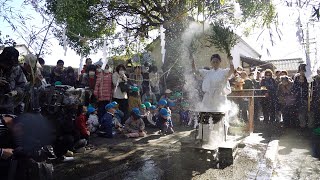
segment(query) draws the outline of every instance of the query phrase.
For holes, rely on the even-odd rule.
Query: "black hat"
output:
[[[6,47],[2,50],[4,51],[0,54],[0,60],[3,61],[10,62],[10,64],[12,63],[17,65],[18,63],[19,51],[13,47]]]

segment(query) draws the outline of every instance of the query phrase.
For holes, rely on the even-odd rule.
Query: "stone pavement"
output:
[[[319,159],[312,157],[312,146],[311,141],[312,137],[311,133],[309,129],[302,131],[297,128],[293,129],[286,129],[283,134],[279,139],[279,148],[277,158],[277,164],[273,172],[272,179],[303,179],[301,180],[308,179],[313,180],[320,179],[320,163]]]

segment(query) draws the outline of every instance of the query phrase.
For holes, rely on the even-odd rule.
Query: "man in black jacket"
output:
[[[0,179],[6,179],[8,174],[7,174],[9,170],[10,164],[10,158],[13,154],[13,150],[15,147],[15,145],[13,138],[14,140],[12,132],[13,122],[14,116],[8,115],[1,115],[0,118],[0,140],[1,138],[0,145],[0,155],[1,153],[0,160]]]

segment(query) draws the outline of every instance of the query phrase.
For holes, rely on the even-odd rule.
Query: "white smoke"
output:
[[[191,22],[186,30],[183,32],[182,37],[182,43],[181,47],[182,49],[181,58],[183,62],[181,63],[184,67],[184,73],[185,81],[184,90],[188,92],[189,103],[194,107],[195,107],[201,102],[198,90],[196,88],[200,87],[193,73],[192,72],[192,59],[190,59],[190,47],[194,38],[199,37],[204,34],[204,32],[208,30],[209,28],[209,24],[203,24],[196,22]]]
[[[192,60],[191,58],[194,54],[198,49],[203,48],[202,46],[196,47],[192,47],[194,40],[199,41],[202,39],[205,34],[209,29],[209,24],[202,24],[195,22],[191,22],[187,28],[182,35],[182,46],[181,44],[182,51],[181,56],[182,64],[184,68],[184,74],[185,80],[184,89],[188,94],[188,100],[191,105],[193,111],[199,111],[212,112],[211,107],[206,107],[201,103],[203,99],[200,99],[200,92],[196,89],[200,89],[201,85],[192,72]],[[229,103],[221,105],[223,107],[218,107],[218,109],[223,109],[226,115],[221,122],[215,125],[211,125],[211,129],[209,137],[208,145],[212,146],[217,144],[218,141],[220,144],[223,139],[224,135],[224,127],[228,132],[229,122],[238,120],[238,115],[239,109],[237,105],[233,102],[229,101],[227,102]],[[189,52],[194,50],[195,52]],[[197,125],[197,122],[194,123]],[[190,48],[194,48],[193,50]]]

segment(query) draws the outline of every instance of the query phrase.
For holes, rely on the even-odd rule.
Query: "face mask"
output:
[[[102,72],[102,70],[101,69],[97,69],[97,72]]]
[[[95,74],[95,72],[93,71],[89,71],[89,76],[94,76]]]
[[[109,69],[105,69],[104,71],[105,73],[109,73],[111,71]]]
[[[126,72],[122,70],[120,71],[119,72],[120,75],[124,75],[125,73]]]

